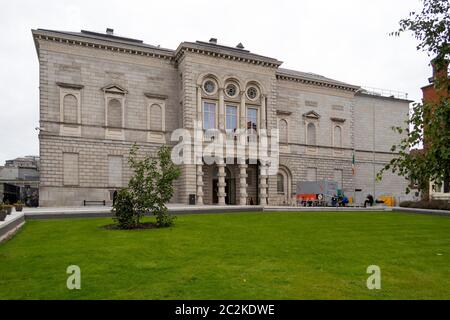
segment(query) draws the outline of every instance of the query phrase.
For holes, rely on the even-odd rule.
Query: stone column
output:
[[[262,129],[266,129],[266,97],[265,95],[261,95],[261,104],[260,121],[260,128]]]
[[[202,115],[202,90],[201,86],[197,86],[197,104],[196,102],[197,108],[196,107],[197,115],[197,122],[198,120],[199,129],[202,129],[203,124],[202,123],[203,116]]]
[[[245,91],[243,91],[241,92],[240,111],[240,128],[246,129],[247,128],[246,123],[246,103],[245,105],[246,100]]]
[[[260,205],[264,206],[268,204],[267,201],[268,193],[267,195],[267,191],[268,183],[267,185],[268,170],[267,165],[260,164],[259,184],[260,196],[259,195],[260,201]]]
[[[239,164],[239,170],[240,192],[240,199],[239,204],[242,205],[246,205],[247,203],[247,173],[246,168],[247,170],[247,164],[243,163],[245,164]]]
[[[225,167],[226,165],[223,161],[217,164],[218,168],[218,204],[221,205],[225,205],[225,195],[226,197],[225,189],[226,185],[225,176],[226,178]]]
[[[202,164],[198,164],[197,167],[197,192],[196,190],[197,196],[197,203],[198,205],[202,205],[204,204],[203,199],[203,173],[204,175],[203,171]]]
[[[225,116],[224,96],[224,90],[223,88],[219,88],[219,101],[218,120],[218,129],[220,130],[224,130],[225,128],[224,120]]]

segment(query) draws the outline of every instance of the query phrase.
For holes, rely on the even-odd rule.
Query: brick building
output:
[[[205,128],[215,128],[228,132],[249,126],[257,130],[279,128],[279,168],[275,174],[266,174],[262,162],[202,164],[181,165],[182,174],[175,184],[176,192],[172,201],[186,204],[190,195],[195,195],[198,204],[281,204],[290,202],[299,180],[335,179],[350,196],[357,188],[356,202],[362,201],[366,194],[402,196],[408,181],[389,173],[378,183],[374,176],[393,156],[389,148],[400,139],[390,128],[404,124],[410,101],[397,94],[373,91],[311,73],[283,69],[279,60],[252,53],[241,44],[231,47],[218,44],[216,38],[206,42],[182,42],[175,51],[146,44],[139,40],[116,36],[110,28],[105,34],[87,31],[65,32],[38,29],[32,31],[40,63],[40,149],[41,163],[40,206],[80,205],[86,200],[110,200],[114,190],[126,185],[131,173],[126,160],[131,145],[137,141],[141,152],[154,153],[161,144],[173,144],[170,133],[179,128],[193,131],[197,122]],[[355,175],[352,174],[352,159],[355,153]]]
[[[444,97],[448,98],[450,89],[450,83],[448,80],[448,61],[442,66],[440,68],[432,62],[433,72],[432,77],[429,78],[429,84],[421,88],[423,95],[423,103],[439,103],[440,99]],[[430,199],[450,200],[450,181],[443,181],[440,183],[438,183],[431,181],[429,185],[428,194]],[[425,129],[425,137],[424,148],[422,152],[426,152],[427,148],[426,133],[426,127]],[[441,83],[438,89],[435,83],[440,79],[439,81],[445,81],[447,78],[447,83]]]

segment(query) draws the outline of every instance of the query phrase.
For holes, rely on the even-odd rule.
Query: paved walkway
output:
[[[196,214],[213,213],[236,212],[299,212],[303,211],[314,212],[337,212],[372,211],[382,212],[399,211],[413,213],[440,215],[450,216],[450,211],[417,209],[395,207],[377,206],[365,208],[363,207],[304,207],[282,206],[251,206],[229,205],[222,206],[218,205],[198,205],[168,204],[169,213],[178,214]],[[25,219],[42,219],[88,217],[112,217],[111,207],[105,206],[83,206],[81,207],[58,207],[36,208],[24,208]],[[8,215],[7,220],[12,218]]]
[[[35,208],[24,208],[24,211],[26,218],[54,218],[77,217],[103,217],[112,216],[111,210],[112,208],[108,206],[83,206],[81,207],[57,207]],[[170,212],[174,214],[201,213],[235,212],[252,211],[263,211],[263,206],[251,206],[229,205],[222,206],[218,205],[194,205],[172,204],[168,204],[167,206]]]
[[[12,236],[25,222],[24,216],[24,212],[17,212],[13,209],[12,213],[9,215],[7,215],[4,221],[0,221],[0,242]]]

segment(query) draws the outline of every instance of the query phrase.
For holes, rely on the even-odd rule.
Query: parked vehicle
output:
[[[319,181],[301,181],[297,183],[297,194],[296,192],[297,205],[304,206],[328,206],[332,205],[332,198],[341,193],[338,189],[338,183],[334,181],[330,180],[321,180]]]

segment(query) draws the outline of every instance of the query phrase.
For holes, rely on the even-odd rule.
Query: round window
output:
[[[257,88],[253,87],[249,87],[247,90],[247,95],[249,99],[254,100],[258,97],[258,92]]]
[[[215,92],[216,88],[216,87],[215,83],[211,80],[207,80],[206,82],[205,80],[204,86],[203,86],[206,93],[211,94]]]
[[[226,88],[226,94],[230,97],[235,97],[237,93],[237,89],[236,85],[232,84],[228,84]]]

